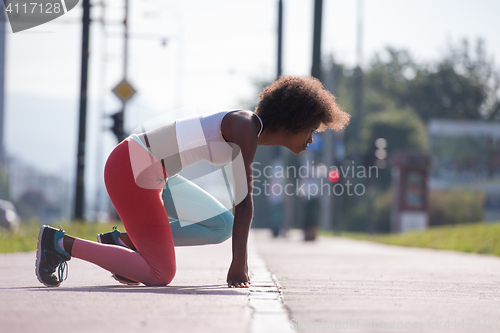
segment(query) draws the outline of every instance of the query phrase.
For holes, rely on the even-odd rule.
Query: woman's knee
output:
[[[171,283],[171,282],[174,278],[176,273],[176,267],[175,263],[171,263],[152,273],[149,281],[142,282],[147,286],[165,286]]]

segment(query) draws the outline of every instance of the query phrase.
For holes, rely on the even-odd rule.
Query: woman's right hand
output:
[[[228,271],[227,278],[228,287],[244,288],[248,288],[251,283],[248,274],[248,267],[246,262],[242,263],[236,262],[233,260],[230,267]]]

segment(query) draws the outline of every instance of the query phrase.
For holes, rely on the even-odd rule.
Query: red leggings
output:
[[[163,186],[167,177],[165,170],[157,160],[151,159],[151,155],[133,139],[127,138],[114,149],[108,158],[104,172],[105,183],[109,196],[117,211],[131,240],[137,248],[138,253],[120,246],[107,245],[79,239],[75,240],[72,251],[73,256],[96,264],[114,273],[150,286],[168,285],[175,276],[176,269],[174,243],[169,221],[161,195]],[[150,161],[149,166],[144,166],[145,161]]]

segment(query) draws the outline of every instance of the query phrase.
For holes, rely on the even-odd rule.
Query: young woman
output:
[[[113,232],[99,235],[97,243],[65,235],[64,231],[45,226],[40,230],[36,263],[36,274],[40,282],[47,286],[59,286],[64,279],[65,262],[73,257],[91,262],[113,273],[116,279],[123,283],[134,284],[142,283],[149,286],[167,285],[173,280],[176,270],[174,246],[210,244],[223,242],[232,235],[232,258],[226,280],[229,287],[248,287],[247,241],[253,213],[252,184],[252,163],[258,146],[284,146],[296,154],[305,150],[312,141],[312,132],[328,129],[342,129],[348,124],[350,116],[339,108],[333,95],[326,91],[318,80],[310,77],[282,77],[262,91],[257,109],[253,112],[240,110],[186,118],[130,136],[116,146],[109,156],[105,166],[104,177],[108,193],[128,233]],[[234,189],[234,216],[212,196],[176,173],[182,169],[202,161],[218,166],[231,163]]]

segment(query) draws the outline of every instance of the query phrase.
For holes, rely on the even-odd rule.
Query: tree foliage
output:
[[[466,39],[458,45],[449,45],[442,58],[435,61],[416,61],[408,50],[389,47],[382,52],[375,54],[368,66],[363,72],[363,101],[361,130],[363,133],[360,154],[366,154],[372,143],[373,137],[366,132],[374,132],[373,126],[377,123],[380,128],[385,121],[385,128],[391,127],[390,134],[393,138],[389,143],[388,149],[392,151],[392,147],[421,150],[426,150],[422,144],[426,142],[425,124],[431,119],[475,120],[500,121],[500,71],[496,70],[493,61],[486,51],[483,40],[477,39],[474,49]],[[354,70],[341,64],[336,64],[334,68],[337,86],[336,93],[340,105],[353,115],[354,101]],[[346,131],[346,147],[348,159],[353,157],[357,135],[353,126],[349,126]],[[421,121],[421,124],[411,115],[411,122],[405,124],[397,122],[399,112],[403,118],[409,114],[416,115]],[[390,114],[396,120],[391,124],[387,121]],[[415,125],[413,129],[409,130],[409,125]],[[377,130],[382,138],[384,133]],[[414,136],[421,135],[420,139]]]
[[[363,71],[363,100],[361,114],[356,116],[361,120],[360,138],[354,126],[349,126],[345,133],[347,159],[355,159],[356,139],[361,141],[359,153],[365,164],[373,165],[375,161],[375,148],[374,141],[378,138],[385,138],[387,142],[387,160],[396,150],[414,150],[425,151],[427,147],[427,138],[426,123],[432,119],[469,120],[500,121],[500,72],[495,68],[493,60],[487,54],[483,40],[478,39],[473,48],[466,39],[456,46],[451,45],[441,58],[435,61],[416,61],[409,51],[390,47],[374,56],[367,67]],[[333,69],[336,74],[336,94],[339,104],[348,112],[354,115],[355,83],[355,71],[341,64],[335,64]],[[368,209],[370,198],[346,198],[343,207],[345,211],[344,228],[361,231],[367,228],[366,222],[372,214],[383,216],[387,219],[386,209],[384,214],[375,214]],[[388,189],[391,181],[390,168],[380,169],[378,180],[372,180],[371,185],[375,185],[379,194]],[[380,221],[375,223],[377,231],[388,231],[388,225],[381,226]],[[372,209],[378,210],[376,202]]]
[[[433,119],[499,120],[500,100],[499,94],[500,86],[500,73],[495,70],[493,60],[488,58],[483,41],[478,38],[474,54],[470,50],[469,42],[465,39],[459,47],[451,46],[443,58],[435,62],[417,63],[407,51],[390,48],[386,49],[387,61],[379,53],[373,58],[366,76],[367,85],[379,93],[387,96],[395,102],[398,107],[409,107],[414,109],[424,122]]]
[[[363,123],[362,136],[363,142],[365,143],[364,150],[369,150],[375,140],[379,138],[385,138],[387,141],[387,148],[388,154],[401,149],[409,148],[422,151],[426,149],[427,145],[427,138],[425,126],[416,113],[410,108],[404,108],[400,109],[394,108],[390,108],[383,111],[371,113],[366,116]]]

